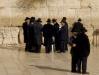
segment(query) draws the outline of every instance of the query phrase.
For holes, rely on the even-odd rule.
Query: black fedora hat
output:
[[[42,22],[40,17],[39,19],[38,17],[37,22]]]
[[[32,17],[29,19],[34,20],[35,20],[35,17]]]
[[[54,18],[53,17],[52,22],[56,22],[58,20]]]
[[[30,19],[30,23],[35,21],[35,17],[31,17]]]
[[[81,17],[80,19],[79,17],[78,21],[82,21]]]
[[[27,16],[25,19],[26,22],[26,20],[30,20],[29,16],[28,18]]]
[[[67,19],[66,17],[63,17],[60,23],[64,22],[65,23]]]
[[[62,20],[66,20],[68,18],[64,17],[63,18]]]
[[[47,22],[51,22],[51,19],[47,19],[46,23]]]

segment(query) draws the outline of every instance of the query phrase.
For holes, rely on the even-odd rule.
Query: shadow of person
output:
[[[57,68],[46,66],[39,66],[35,65],[31,65],[29,66],[34,66],[41,69],[47,69],[59,71],[70,72],[72,71],[64,69]]]

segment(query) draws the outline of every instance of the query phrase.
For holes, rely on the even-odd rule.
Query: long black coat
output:
[[[56,25],[55,23],[53,27],[54,29],[54,36],[57,37],[59,36],[59,24],[57,22]]]
[[[29,26],[26,21],[25,23],[24,21],[22,28],[23,26],[23,31],[24,39],[24,43],[28,43],[29,41]]]
[[[31,45],[34,45],[35,44],[34,39],[34,23],[31,23],[29,26],[29,41]]]
[[[81,34],[78,34],[76,38],[73,38],[72,43],[76,44],[76,47],[72,47],[71,52],[72,55],[75,55],[79,57],[85,57],[89,56],[90,52],[90,43],[87,35],[83,33],[79,33]]]
[[[68,25],[67,24],[63,26],[62,26],[59,31],[59,35],[60,41],[66,41],[64,42],[68,43]]]
[[[54,29],[54,33],[55,41],[54,39],[55,45],[56,50],[59,50],[60,43],[59,40],[59,24],[57,23],[55,23],[53,27]]]
[[[43,34],[44,38],[44,45],[46,46],[47,45],[51,45],[53,42],[53,38],[52,38],[54,34],[53,25],[51,24],[45,24],[42,29]]]
[[[33,26],[33,31],[34,37],[33,35],[34,39],[34,44],[37,45],[41,45],[42,41],[42,31],[41,33],[42,28],[42,24],[41,24],[37,22],[35,22]]]

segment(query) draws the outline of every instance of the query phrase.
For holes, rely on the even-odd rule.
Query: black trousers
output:
[[[60,49],[60,44],[59,37],[55,37],[55,51],[59,51]]]
[[[87,68],[87,58],[89,57],[83,57],[79,58],[77,65],[78,67],[78,72],[82,72],[80,71],[85,72],[86,72]]]
[[[76,55],[72,55],[72,59],[71,66],[71,70],[72,72],[76,72],[77,71],[77,67],[78,57]]]
[[[35,49],[34,52],[39,53],[41,52],[41,45],[35,45]]]
[[[26,51],[31,51],[32,49],[32,44],[30,43],[26,43],[25,50]]]
[[[52,49],[52,45],[50,44],[45,46],[46,53],[50,53]]]
[[[68,50],[67,45],[65,41],[60,41],[60,52],[66,52],[64,51]]]

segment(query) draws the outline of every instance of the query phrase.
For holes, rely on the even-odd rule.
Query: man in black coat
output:
[[[68,51],[67,43],[68,45],[68,25],[66,21],[64,21],[64,18],[61,22],[61,27],[59,31],[59,35],[60,45],[60,52],[64,52],[62,53],[66,52],[67,49]]]
[[[56,19],[52,19],[53,26],[54,30],[54,35],[55,41],[54,39],[55,43],[55,50],[58,51],[59,51],[59,45],[60,47],[59,42],[59,24],[58,24]]]
[[[34,52],[35,48],[34,35],[34,27],[35,21],[35,17],[31,17],[30,20],[29,33],[29,37],[30,49],[29,51],[32,52]]]
[[[81,31],[83,32],[81,32],[76,36],[78,36],[77,41],[76,45],[77,44],[76,48],[77,46],[79,58],[78,62],[77,66],[78,64],[78,70],[77,70],[80,74],[82,70],[83,75],[84,74],[85,74],[89,73],[87,71],[87,60],[90,53],[90,43],[87,35],[85,34],[86,30],[84,27]],[[81,67],[82,65],[82,69]]]
[[[66,52],[68,49],[67,45],[69,41],[69,40],[68,27],[67,18],[65,17],[64,16],[62,20],[65,24],[65,30],[66,28],[65,32],[66,36],[65,43],[66,44],[65,47]]]
[[[88,73],[86,72],[87,68],[87,59],[90,53],[90,43],[88,37],[85,33],[87,31],[83,26],[82,29],[81,27],[79,31],[75,29],[73,30],[72,31],[74,35],[72,38],[72,46],[71,50],[72,60],[72,72],[76,72],[81,73],[81,69],[82,71],[83,75],[84,74]],[[82,70],[81,68],[82,65]]]
[[[81,28],[83,28],[83,24],[80,22],[82,21],[81,18],[79,18],[77,23],[76,21],[73,25],[72,31],[77,30],[75,31],[80,32]]]
[[[29,46],[29,30],[30,18],[26,17],[25,22],[24,22],[22,27],[23,27],[24,40],[24,43],[26,43],[25,50],[28,51],[30,47]]]
[[[35,50],[33,50],[37,53],[40,53],[42,40],[42,34],[41,29],[42,31],[42,26],[41,22],[42,22],[40,18],[38,18],[36,22],[35,22],[33,26],[34,38],[34,42]]]
[[[54,36],[53,31],[53,25],[51,24],[51,20],[49,18],[47,21],[47,24],[44,25],[42,29],[43,34],[44,38],[44,44],[46,52],[46,53],[50,53],[52,49],[52,47],[51,47],[53,43],[53,34]]]

